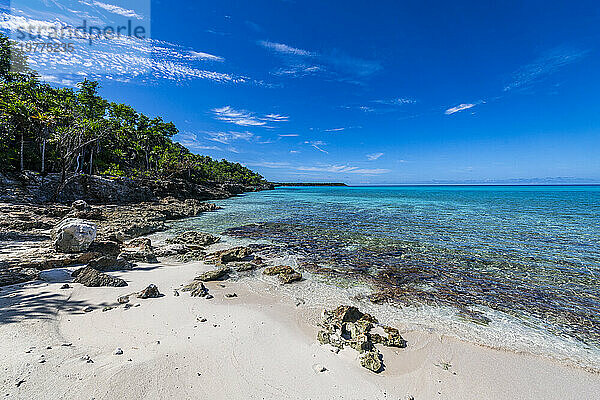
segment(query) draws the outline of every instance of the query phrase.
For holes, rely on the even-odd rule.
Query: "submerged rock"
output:
[[[182,244],[192,248],[193,247],[205,247],[220,241],[220,237],[215,236],[211,234],[202,232],[194,231],[187,231],[180,234],[175,237],[167,239],[166,242],[172,244]]]
[[[267,268],[263,271],[263,274],[271,276],[276,275],[293,273],[295,271],[289,266],[282,265],[278,266],[275,266]]]
[[[79,219],[69,218],[59,223],[52,232],[53,246],[57,251],[67,253],[77,253],[86,251],[95,239],[97,232],[96,224]]]
[[[205,272],[193,279],[199,281],[210,281],[225,280],[228,276],[231,271],[230,267],[223,267],[218,269]]]
[[[276,274],[282,283],[287,284],[298,281],[302,280],[302,274],[297,272],[290,266],[281,265],[267,268],[263,271],[263,274],[272,276]]]
[[[74,282],[83,284],[84,286],[93,287],[109,286],[114,287],[122,287],[127,286],[127,282],[122,279],[108,275],[104,273],[98,271],[90,267],[85,267],[77,271],[78,272]]]

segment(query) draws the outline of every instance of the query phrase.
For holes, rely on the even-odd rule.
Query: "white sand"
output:
[[[539,357],[490,349],[427,332],[401,332],[408,343],[407,349],[382,349],[386,370],[377,375],[359,366],[356,351],[348,349],[336,354],[315,340],[319,310],[295,305],[294,300],[283,297],[267,283],[256,281],[251,291],[244,282],[207,283],[215,299],[191,298],[187,292],[175,297],[172,291],[209,267],[198,263],[182,265],[144,266],[133,271],[112,273],[130,282],[127,288],[87,288],[75,283],[72,289],[60,290],[61,282],[38,282],[2,288],[0,292],[0,397],[10,399],[315,399],[421,399],[600,399],[600,376]],[[127,310],[122,306],[102,313],[103,305],[114,305],[118,296],[141,290],[150,283],[156,284],[165,296],[157,299],[133,299],[131,304],[140,304]],[[327,368],[327,372],[314,372],[316,363]],[[237,292],[238,298],[226,299],[223,294]],[[452,364],[448,370],[440,368],[440,361]],[[81,312],[87,306],[96,307],[93,312]],[[123,355],[113,355],[117,346],[123,350]],[[206,317],[207,322],[198,322],[197,317]],[[82,360],[88,354],[93,363]]]

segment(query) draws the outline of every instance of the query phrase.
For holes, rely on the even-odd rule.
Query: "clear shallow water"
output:
[[[600,368],[600,186],[542,187],[455,187],[323,187],[279,188],[275,190],[249,194],[217,202],[224,209],[214,213],[209,213],[175,226],[176,230],[192,228],[249,240],[270,240],[281,246],[297,260],[299,267],[322,286],[310,289],[313,293],[329,285],[337,293],[344,287],[348,296],[364,297],[365,306],[378,308],[393,320],[429,326],[472,340],[491,345],[548,354],[596,369]]]

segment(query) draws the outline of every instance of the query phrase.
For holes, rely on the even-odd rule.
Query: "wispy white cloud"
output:
[[[446,115],[450,115],[464,110],[469,109],[476,106],[476,104],[470,103],[468,104],[464,103],[454,107],[448,108],[445,112]]]
[[[413,99],[409,98],[394,98],[396,99],[386,100],[375,100],[372,102],[376,103],[390,105],[403,106],[401,105],[413,104],[417,103],[417,101]]]
[[[316,172],[322,173],[345,174],[372,175],[386,174],[392,171],[388,169],[374,169],[362,168],[346,164],[318,165],[293,165],[287,162],[262,162],[258,163],[248,163],[248,166],[260,167],[276,169],[284,169],[292,171],[299,171],[307,173]]]
[[[533,62],[522,67],[513,74],[512,81],[504,87],[504,92],[529,86],[535,82],[542,79],[547,76],[556,72],[560,69],[581,59],[590,52],[587,50],[575,49],[562,47],[553,49],[540,57]]]
[[[244,110],[237,110],[228,105],[220,108],[215,108],[211,110],[215,118],[219,120],[235,124],[241,126],[256,126],[269,127],[266,123],[271,122],[277,123],[289,121],[289,117],[282,115],[273,113],[262,116],[258,116],[251,112]]]
[[[281,57],[285,65],[272,73],[277,76],[302,77],[309,75],[320,74],[328,78],[353,83],[360,83],[357,79],[365,78],[377,72],[382,69],[381,64],[377,61],[350,56],[337,50],[327,53],[323,53],[297,48],[286,44],[262,40],[257,42],[260,46],[274,52]]]
[[[196,51],[190,51],[191,56],[198,59],[203,60],[221,62],[225,61],[224,60],[224,58],[219,56],[213,55],[208,53]]]
[[[243,132],[238,132],[231,131],[227,132],[206,132],[208,141],[210,140],[224,144],[228,144],[236,140],[243,140],[250,141],[254,137],[253,133],[247,131]]]
[[[73,38],[77,50],[70,53],[33,52],[28,55],[30,64],[40,75],[49,77],[55,81],[77,81],[86,77],[90,79],[110,79],[118,81],[130,81],[136,79],[146,82],[154,80],[169,80],[180,82],[198,79],[207,80],[227,84],[243,84],[255,81],[247,77],[238,76],[224,72],[206,70],[199,64],[206,60],[206,56],[202,59],[196,56],[202,52],[195,52],[176,44],[149,38],[141,39],[122,35],[109,38],[101,36],[87,34],[79,38]],[[63,29],[74,29],[74,25],[67,23],[75,14],[71,15],[69,10],[65,16],[55,14],[37,19],[14,15],[0,13],[0,29],[10,30],[23,29],[31,26],[42,33],[45,37]],[[88,41],[93,40],[94,46],[89,46]],[[201,53],[211,57],[208,53]]]
[[[368,169],[347,165],[330,165],[328,166],[311,166],[297,167],[296,169],[300,171],[315,172],[324,172],[346,174],[356,174],[371,175],[384,174],[392,171],[388,169]]]
[[[289,121],[289,117],[287,116],[282,115],[278,114],[268,114],[261,118],[261,119],[265,121],[278,122],[285,122]]]
[[[336,132],[343,131],[347,128],[343,127],[339,127],[341,128],[335,128],[325,129],[324,132]]]
[[[297,137],[300,135],[298,134],[280,134],[277,136],[282,137]]]
[[[325,150],[321,147],[326,145],[327,144],[321,141],[306,141],[303,143],[311,145],[314,148],[323,153],[328,154],[328,151]]]
[[[241,126],[265,126],[267,123],[258,119],[250,113],[244,110],[238,111],[229,106],[224,107],[212,109],[215,118],[219,120],[235,124]]]
[[[312,57],[316,55],[316,54],[309,51],[293,47],[285,44],[267,41],[261,40],[263,41],[258,41],[258,44],[265,48],[266,48],[280,54],[291,55],[307,57]]]
[[[370,161],[374,161],[378,159],[384,155],[384,153],[380,153],[382,152],[378,153],[369,154],[366,156]]]
[[[93,1],[89,2],[81,0],[80,3],[85,5],[98,7],[110,12],[124,17],[131,18],[135,18],[139,20],[145,19],[140,15],[134,10],[126,9],[122,7],[98,1]]]

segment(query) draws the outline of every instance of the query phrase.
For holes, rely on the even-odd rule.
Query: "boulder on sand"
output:
[[[225,280],[228,276],[231,271],[230,267],[223,267],[218,269],[205,272],[194,278],[195,281],[210,281]]]
[[[59,223],[54,229],[52,233],[53,242],[53,246],[57,251],[65,253],[76,253],[86,251],[90,246],[96,237],[97,231],[96,225],[93,223],[79,219],[72,218],[68,218]]]
[[[228,249],[219,251],[212,253],[207,256],[207,262],[212,262],[218,264],[223,264],[236,261],[242,261],[252,254],[252,250],[247,247],[235,247]]]
[[[74,282],[83,284],[84,286],[93,287],[100,287],[104,286],[117,287],[122,287],[127,286],[127,282],[122,279],[114,277],[98,271],[90,267],[85,267],[75,272],[77,272]]]
[[[162,296],[162,295],[159,291],[158,287],[154,284],[150,284],[150,285],[138,293],[137,292],[137,297],[142,299],[163,297]]]

